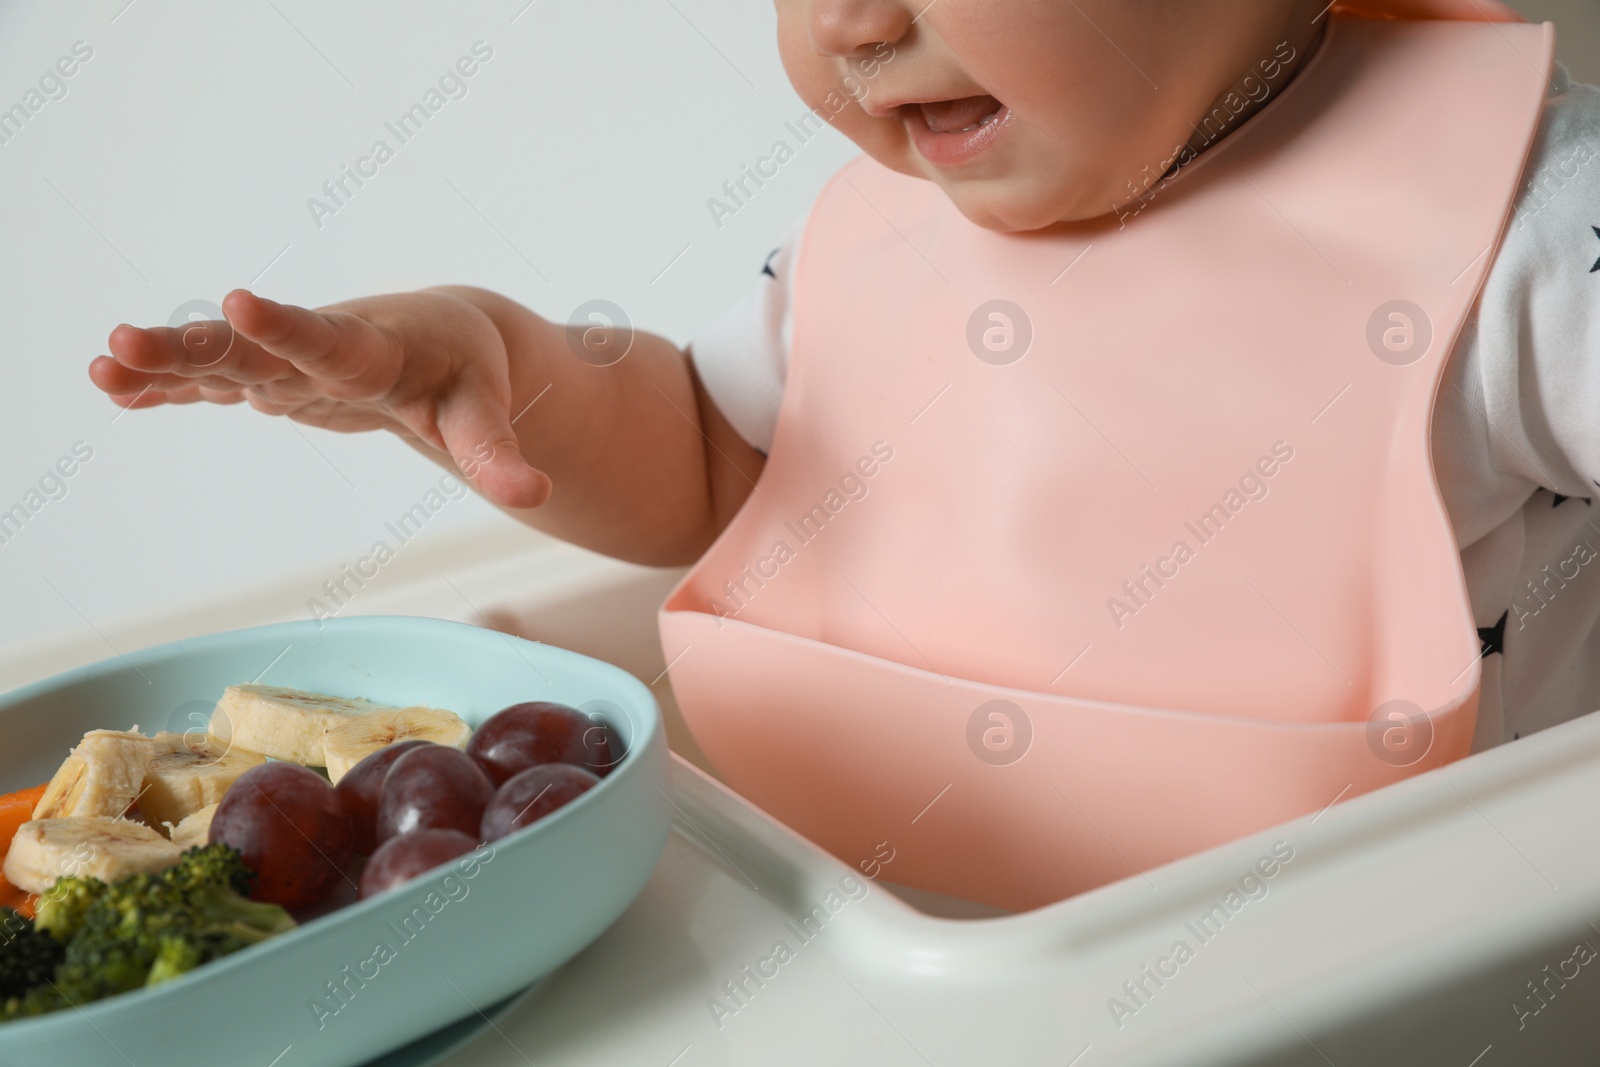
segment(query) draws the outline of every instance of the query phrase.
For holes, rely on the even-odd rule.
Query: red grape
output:
[[[538,764],[565,763],[585,768],[603,777],[620,756],[620,744],[614,743],[611,729],[605,722],[589,717],[569,706],[548,702],[530,702],[510,706],[491,716],[473,734],[465,751],[480,763],[498,786],[514,775]]]
[[[479,765],[464,753],[449,746],[430,744],[403,753],[391,765],[379,792],[375,837],[380,846],[390,838],[421,829],[453,829],[469,835],[477,834],[483,810],[494,794],[494,786]]]
[[[272,761],[253,767],[238,778],[223,797],[210,826],[209,841],[226,843],[239,851],[245,864],[258,874],[251,898],[291,908],[320,901],[343,876],[342,870],[352,858],[354,836],[350,820],[333,787],[320,775],[296,764]]]
[[[389,838],[373,853],[362,874],[359,897],[365,899],[402,884],[426,871],[475,849],[478,843],[472,836],[451,829],[421,829]]]
[[[390,767],[399,756],[412,749],[434,743],[419,739],[411,739],[389,745],[363,758],[341,778],[335,787],[351,819],[355,836],[355,851],[362,855],[371,854],[376,845],[375,831],[380,788]]]
[[[481,834],[484,841],[494,840],[533,823],[566,804],[595,786],[600,780],[596,775],[580,767],[564,763],[543,763],[518,773],[504,783],[484,811],[481,824]]]

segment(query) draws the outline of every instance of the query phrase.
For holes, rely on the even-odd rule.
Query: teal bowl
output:
[[[623,737],[627,754],[596,787],[548,817],[483,848],[480,863],[444,865],[397,889],[308,920],[299,929],[210,964],[171,982],[41,1017],[0,1024],[0,1063],[12,1067],[60,1067],[64,1064],[206,1064],[210,1067],[351,1067],[478,1012],[549,974],[589,944],[620,916],[646,884],[664,848],[669,823],[668,756],[657,705],[648,688],[623,670],[584,656],[459,623],[411,617],[364,617],[278,624],[184,640],[79,668],[0,696],[0,789],[8,791],[44,781],[88,729],[201,729],[225,686],[255,681],[397,704],[427,704],[451,709],[475,726],[502,707],[527,700],[552,700],[599,714]]]

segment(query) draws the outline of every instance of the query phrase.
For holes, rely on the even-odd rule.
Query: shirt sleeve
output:
[[[1594,497],[1600,488],[1600,88],[1572,83],[1558,65],[1505,239],[1446,371],[1436,403],[1435,455],[1441,486],[1452,485],[1458,499],[1448,501],[1461,546],[1469,545],[1511,515],[1539,486],[1567,497]]]
[[[765,454],[770,450],[788,368],[792,334],[792,303],[793,265],[805,217],[797,221],[763,263],[754,287],[739,301],[694,335],[690,344],[691,359],[707,393],[741,438]]]

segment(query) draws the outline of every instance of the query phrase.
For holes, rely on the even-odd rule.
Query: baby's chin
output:
[[[873,154],[891,168],[935,183],[969,221],[985,229],[1003,233],[1021,233],[1112,216],[1116,209],[1113,198],[1114,182],[1100,175],[1066,174],[1066,168],[1058,163],[1042,161],[1007,161],[1003,169],[991,176],[953,177],[928,164],[907,148],[893,153]]]
[[[896,171],[935,183],[969,221],[983,228],[1002,233],[1020,233],[1115,216],[1117,184],[1108,174],[1072,173],[1068,165],[1056,158],[1037,154],[1032,158],[1012,158],[996,161],[992,174],[955,177],[929,164],[899,137],[877,142],[857,137],[857,143],[878,161]]]
[[[995,232],[1018,233],[1042,230],[1061,224],[1069,224],[1110,216],[1114,210],[1109,196],[1095,196],[1023,179],[1010,177],[977,181],[937,182],[963,216],[976,225]]]

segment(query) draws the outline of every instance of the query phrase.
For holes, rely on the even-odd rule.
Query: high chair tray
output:
[[[672,828],[663,857],[642,893],[609,931],[442,1063],[448,1067],[708,1067],[712,1065],[1014,1065],[1171,1067],[1360,1064],[1457,1067],[1592,1064],[1600,1047],[1600,719],[1594,714],[1362,797],[1331,804],[1321,812],[1025,914],[953,919],[961,904],[905,893],[929,910],[913,908],[893,885],[895,838],[849,864],[815,848],[690,764],[695,748],[671,717],[652,611],[677,575],[631,568],[498,529],[414,553],[360,611],[413,612],[489,624],[615,662],[654,686],[675,748],[671,779]],[[100,631],[122,651],[184,634],[271,621],[300,611],[292,582]],[[0,681],[8,687],[107,654],[100,635],[0,650]]]
[[[992,919],[948,920],[916,912],[883,887],[792,835],[681,759],[674,764],[674,833],[652,883],[613,929],[536,993],[491,1036],[447,1062],[456,1067],[522,1063],[508,1042],[539,1065],[875,1064],[880,1065],[1393,1065],[1592,1064],[1600,1043],[1600,929],[1600,718],[1592,716],[1367,797],[1034,912]],[[853,873],[865,890],[857,899],[840,888]],[[1263,857],[1279,858],[1273,877],[1259,877]],[[1180,940],[1192,950],[1181,962],[1172,951]],[[1145,987],[1136,1002],[1122,983]],[[1112,1013],[1112,998],[1134,1010]]]

